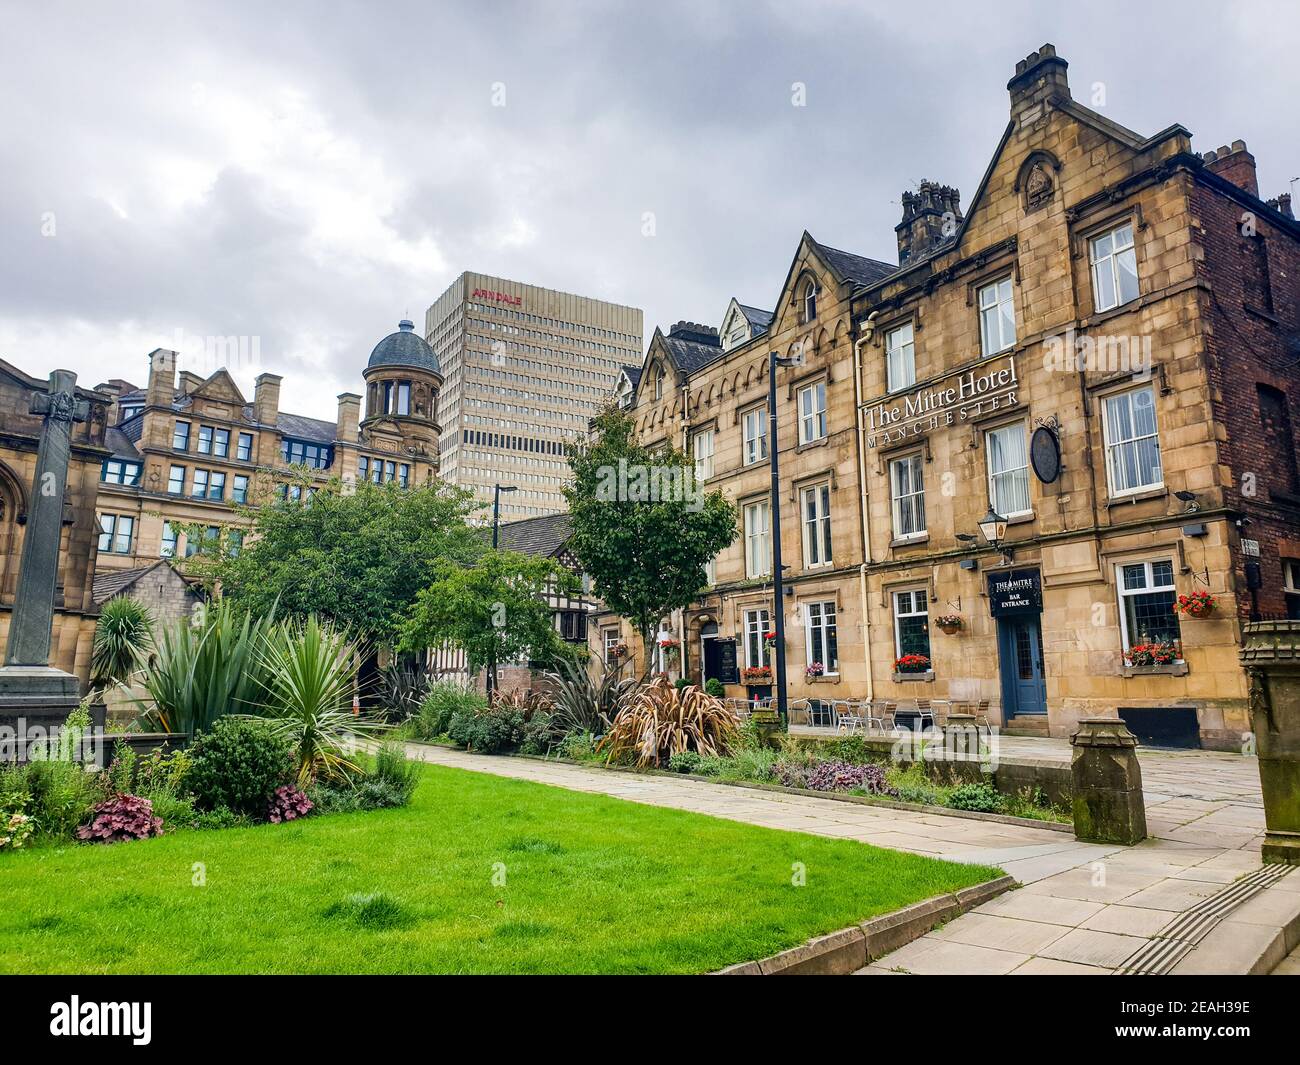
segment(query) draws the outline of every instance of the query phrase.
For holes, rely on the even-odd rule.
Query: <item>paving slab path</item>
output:
[[[1022,974],[1070,973],[1107,974],[1121,969],[1182,915],[1207,908],[1226,885],[1260,869],[1263,812],[1255,760],[1216,752],[1141,752],[1150,839],[1133,848],[1079,843],[1071,834],[1033,827],[896,809],[656,775],[640,775],[533,759],[480,755],[424,744],[407,744],[409,755],[422,761],[782,829],[843,838],[956,861],[998,865],[1024,885],[931,932],[861,971],[863,975],[911,973]],[[1179,962],[1179,971],[1229,971],[1288,921],[1300,901],[1300,874],[1291,874],[1241,906]],[[1069,757],[1068,743],[1048,740],[1006,739],[1005,756]]]

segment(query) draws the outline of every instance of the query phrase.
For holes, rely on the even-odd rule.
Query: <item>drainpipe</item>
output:
[[[688,377],[682,387],[682,449],[688,459],[693,459],[690,440],[690,382]],[[683,678],[687,678],[689,666],[687,642],[685,636],[684,609],[678,608],[676,612],[677,625],[679,674]]]
[[[859,329],[863,335],[853,343],[855,413],[857,428],[857,441],[861,536],[863,551],[863,560],[859,567],[860,603],[864,649],[864,662],[866,673],[866,699],[874,699],[874,684],[870,640],[869,595],[868,589],[867,566],[870,550],[870,527],[867,501],[866,478],[865,433],[863,419],[861,389],[861,372],[862,368],[861,345],[870,340],[874,332],[874,320],[878,312],[873,311]]]

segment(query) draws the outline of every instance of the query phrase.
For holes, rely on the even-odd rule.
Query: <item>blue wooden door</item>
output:
[[[1012,714],[1043,714],[1047,713],[1040,618],[1035,614],[1016,617],[1004,617],[999,620],[1000,665],[1005,704]]]

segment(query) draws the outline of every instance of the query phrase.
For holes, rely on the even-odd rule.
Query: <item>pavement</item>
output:
[[[910,943],[862,970],[861,975],[948,973],[977,974],[1107,974],[1121,971],[1176,972],[1300,972],[1300,873],[1263,872],[1260,850],[1264,824],[1256,761],[1240,755],[1200,751],[1140,752],[1150,838],[1133,848],[1080,843],[1070,833],[1029,826],[888,808],[655,775],[640,775],[531,759],[480,755],[420,744],[407,744],[410,756],[424,761],[781,829],[849,839],[949,860],[1000,866],[1023,885]],[[1069,758],[1068,742],[1048,739],[1003,737],[1001,757]]]

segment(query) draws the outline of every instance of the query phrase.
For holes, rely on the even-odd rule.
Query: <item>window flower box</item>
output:
[[[808,679],[821,678],[825,673],[825,668],[823,663],[819,662],[813,662],[806,667],[805,674]]]
[[[758,667],[747,667],[741,671],[742,682],[747,685],[771,685],[773,677],[772,669],[766,665]]]
[[[920,654],[905,654],[895,660],[894,669],[895,673],[903,674],[922,673],[929,671],[931,667],[931,662],[928,656]]]
[[[1178,595],[1177,600],[1177,608],[1183,616],[1194,619],[1203,619],[1212,615],[1217,604],[1216,596],[1207,591],[1199,590],[1187,595]]]
[[[1124,654],[1125,664],[1130,667],[1167,666],[1175,665],[1181,658],[1180,648],[1176,642],[1167,640],[1161,640],[1135,644]]]

